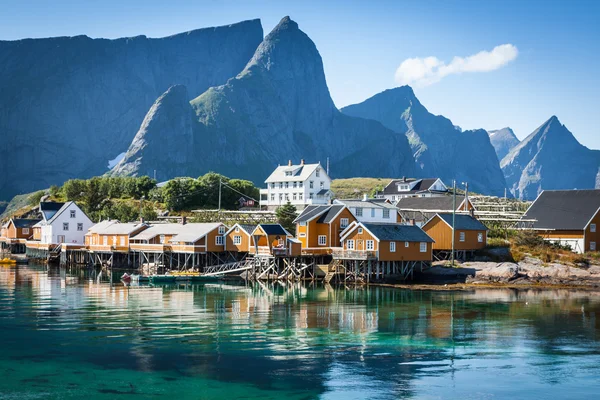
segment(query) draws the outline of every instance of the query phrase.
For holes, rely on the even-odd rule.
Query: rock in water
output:
[[[15,194],[48,187],[74,177],[82,178],[105,173],[107,162],[127,149],[145,114],[158,96],[174,84],[184,84],[192,94],[200,93],[212,86],[222,84],[242,70],[264,37],[259,19],[222,27],[201,29],[159,39],[150,39],[143,36],[113,40],[93,39],[84,36],[0,41],[0,149],[5,167],[0,175],[0,200],[9,198]]]
[[[330,158],[331,174],[336,177],[367,176],[390,176],[413,175],[414,161],[406,138],[395,134],[377,122],[344,115],[335,106],[328,91],[321,57],[314,43],[289,17],[285,17],[264,39],[242,72],[222,86],[212,87],[190,102],[196,118],[192,127],[194,137],[193,160],[175,172],[170,166],[180,153],[160,152],[161,143],[174,133],[169,130],[157,131],[154,136],[162,140],[147,140],[147,146],[140,152],[133,143],[125,160],[112,171],[116,174],[148,174],[156,168],[159,180],[178,176],[197,176],[211,170],[228,175],[263,182],[277,165],[292,158],[296,163],[303,158],[308,162],[325,161]],[[179,117],[183,119],[189,112],[189,107],[181,106]],[[155,147],[150,158],[150,145]],[[142,136],[149,134],[148,128]]]
[[[454,178],[459,182],[468,182],[471,189],[482,194],[503,195],[506,185],[495,151],[490,142],[487,132],[481,129],[462,131],[453,125],[449,119],[431,114],[419,101],[410,86],[403,86],[379,93],[361,103],[344,107],[341,111],[348,115],[376,120],[399,134],[407,136],[415,157],[418,177],[439,177],[448,185]]]
[[[490,141],[496,152],[498,159],[501,160],[509,153],[512,148],[519,144],[519,140],[514,133],[511,128],[506,127],[498,130],[487,131],[490,138]]]
[[[501,161],[501,166],[507,182],[509,189],[514,196],[526,200],[534,200],[542,190],[563,189],[594,189],[597,184],[597,176],[600,165],[600,150],[591,150],[580,144],[568,129],[562,125],[556,116],[553,116],[533,132],[518,145],[511,150]]]

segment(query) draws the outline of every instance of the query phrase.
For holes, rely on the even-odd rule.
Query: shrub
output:
[[[526,231],[520,231],[515,235],[513,239],[513,243],[518,246],[535,247],[546,247],[546,243],[542,237],[537,234],[533,231],[529,231],[525,230]]]

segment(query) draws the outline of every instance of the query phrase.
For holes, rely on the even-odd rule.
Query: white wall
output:
[[[41,232],[42,236],[41,241],[43,243],[59,244],[59,236],[64,235],[65,238],[64,243],[73,244],[84,244],[84,237],[87,232],[93,225],[92,221],[84,213],[75,203],[71,203],[67,209],[66,209],[52,221],[51,225],[42,226]],[[78,223],[83,224],[83,229],[80,231],[77,230]],[[63,227],[64,222],[69,224],[68,230],[64,230]],[[75,210],[75,217],[71,219],[71,210]]]

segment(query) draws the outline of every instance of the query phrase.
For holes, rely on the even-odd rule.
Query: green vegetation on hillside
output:
[[[361,198],[366,193],[369,197],[373,197],[377,191],[381,191],[391,180],[390,178],[349,178],[347,179],[336,179],[332,181],[331,188],[336,198],[341,199]]]

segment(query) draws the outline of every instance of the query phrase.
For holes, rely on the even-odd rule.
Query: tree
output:
[[[294,206],[288,201],[287,203],[282,206],[278,207],[276,211],[276,215],[279,223],[287,230],[291,233],[295,235],[295,225],[293,221],[297,218],[298,215],[296,211],[296,207]]]
[[[39,190],[41,191],[38,191],[29,196],[28,201],[29,205],[33,207],[38,205],[40,202],[42,197],[46,194],[44,190]]]
[[[78,179],[72,179],[64,183],[63,188],[63,193],[67,201],[77,201],[82,198],[83,194],[87,187],[86,181]]]
[[[141,218],[145,221],[156,221],[158,216],[157,212],[151,204],[147,204],[142,207],[141,214]]]

